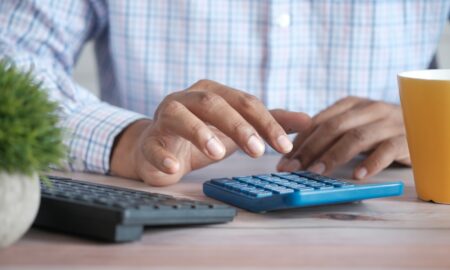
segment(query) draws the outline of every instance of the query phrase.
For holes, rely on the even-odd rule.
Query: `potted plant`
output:
[[[37,213],[40,201],[40,186],[38,174],[48,169],[50,165],[58,163],[64,155],[65,150],[62,141],[62,131],[58,126],[57,103],[49,101],[47,93],[41,89],[41,84],[35,82],[30,72],[24,73],[5,60],[0,60],[0,67],[0,248],[10,245],[20,238],[30,227]]]

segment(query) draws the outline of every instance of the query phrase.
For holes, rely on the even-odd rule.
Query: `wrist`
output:
[[[136,121],[132,123],[123,130],[116,138],[111,152],[110,165],[110,174],[128,178],[139,179],[135,169],[136,161],[136,155],[135,151],[137,150],[136,145],[139,140],[139,138],[146,128],[151,125],[153,121],[149,119],[142,119]]]

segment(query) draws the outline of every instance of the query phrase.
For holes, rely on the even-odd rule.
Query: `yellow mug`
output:
[[[439,203],[450,204],[450,70],[420,70],[418,71],[407,71],[398,74],[398,79],[401,103],[404,119],[408,144],[412,165],[416,190],[420,199]]]

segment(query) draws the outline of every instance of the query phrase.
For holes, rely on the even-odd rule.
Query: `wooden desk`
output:
[[[410,169],[404,168],[388,169],[371,181],[403,179],[406,185],[404,197],[370,200],[362,203],[283,211],[261,215],[240,211],[234,222],[226,224],[183,228],[147,229],[141,241],[125,244],[105,244],[70,236],[33,229],[17,244],[0,252],[0,268],[19,269],[134,269],[148,267],[171,269],[224,269],[229,268],[250,269],[282,269],[304,267],[310,269],[394,269],[403,268],[426,269],[450,269],[450,206],[421,202],[416,197]],[[227,160],[191,174],[175,186],[160,188],[149,187],[139,182],[110,177],[71,173],[72,177],[144,190],[159,192],[203,200],[209,200],[202,194],[201,185],[204,180],[212,177],[240,175],[273,171],[278,157],[268,156],[255,160],[237,154]],[[350,170],[345,168],[336,175],[348,176]]]

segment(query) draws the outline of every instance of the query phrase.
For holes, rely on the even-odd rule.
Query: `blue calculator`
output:
[[[213,179],[204,183],[203,188],[204,193],[210,197],[234,206],[254,212],[263,212],[284,209],[295,208],[319,205],[343,203],[375,198],[394,196],[400,196],[403,192],[403,183],[399,181],[397,182],[388,182],[372,184],[363,183],[357,184],[350,182],[320,175],[306,171],[297,171],[299,172],[285,173],[287,172],[249,176]]]

